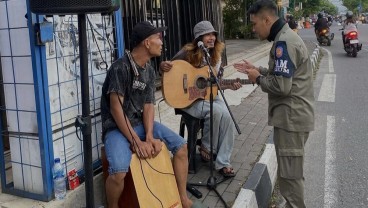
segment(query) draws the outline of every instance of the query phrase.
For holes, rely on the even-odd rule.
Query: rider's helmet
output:
[[[353,16],[353,12],[351,11],[347,11],[346,16],[346,18],[352,18]]]
[[[324,16],[322,12],[321,12],[317,15],[319,19],[320,18],[324,18],[322,17]]]

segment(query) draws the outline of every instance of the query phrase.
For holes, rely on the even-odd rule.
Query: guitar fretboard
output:
[[[236,82],[238,82],[244,85],[249,84],[254,84],[248,79],[242,79],[238,78],[236,79],[225,79],[221,80],[221,84],[224,85],[230,85]]]

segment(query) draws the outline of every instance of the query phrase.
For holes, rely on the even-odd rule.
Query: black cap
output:
[[[162,32],[166,30],[168,28],[166,27],[160,27],[156,28],[151,22],[147,21],[143,21],[136,24],[132,31],[131,38],[132,47],[134,48],[135,47],[144,40],[150,36],[154,34]]]

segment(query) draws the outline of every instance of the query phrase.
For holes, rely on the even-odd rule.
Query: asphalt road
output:
[[[336,34],[331,46],[322,46],[323,57],[321,61],[319,70],[316,75],[315,86],[315,101],[316,118],[315,131],[312,132],[306,145],[305,176],[305,194],[307,207],[316,208],[326,207],[352,208],[368,207],[368,101],[368,25],[359,25],[359,39],[363,44],[363,50],[359,52],[356,58],[348,57],[344,51],[342,44],[340,27],[335,23],[330,30]],[[305,29],[298,32],[305,41],[316,41],[313,29]]]

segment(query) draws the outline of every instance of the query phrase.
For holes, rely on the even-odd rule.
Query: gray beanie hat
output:
[[[193,32],[194,34],[194,38],[196,39],[201,36],[210,33],[217,33],[215,34],[219,33],[217,32],[209,21],[202,21],[198,23],[194,26]]]

